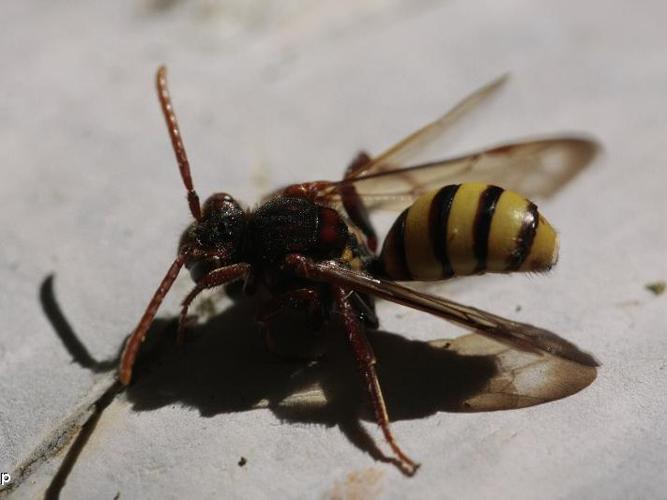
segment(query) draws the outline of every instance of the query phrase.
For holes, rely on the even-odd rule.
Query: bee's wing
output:
[[[554,356],[537,356],[499,344],[482,335],[472,333],[449,340],[443,339],[428,342],[430,347],[452,353],[470,359],[470,364],[474,365],[474,360],[487,359],[493,360],[494,372],[478,386],[475,391],[456,400],[451,410],[468,412],[489,411],[520,408],[544,403],[572,395],[591,384],[598,374],[595,367],[587,366]]]
[[[437,139],[457,121],[472,110],[484,100],[493,94],[508,80],[508,75],[504,75],[480,88],[462,100],[441,117],[412,133],[374,158],[362,168],[354,173],[353,177],[369,176],[390,170],[395,170],[413,160],[416,155]]]
[[[323,186],[318,202],[335,205],[346,187],[353,186],[359,196],[369,208],[384,208],[401,209],[407,206],[418,196],[448,184],[467,182],[482,182],[499,185],[531,198],[542,198],[551,196],[587,165],[594,156],[598,148],[597,143],[592,139],[572,136],[531,140],[500,145],[455,158],[399,169],[387,169]]]
[[[383,385],[392,420],[414,419],[440,411],[475,412],[514,409],[541,404],[575,394],[592,383],[598,374],[595,367],[586,366],[554,356],[542,356],[517,350],[475,333],[460,336],[453,339],[440,339],[427,342],[413,341],[391,333],[376,331],[369,333],[369,339],[379,360],[378,373]],[[356,404],[358,400],[350,390],[350,383],[355,382],[343,374],[357,375],[345,356],[332,356],[323,364],[315,364],[290,379],[293,384],[287,396],[272,406],[277,411],[283,410],[294,414],[294,409],[319,412],[334,400],[341,405],[350,396]],[[256,403],[255,407],[271,407],[271,402],[266,398]]]
[[[409,307],[426,312],[461,325],[500,342],[508,344],[512,347],[529,352],[544,352],[588,366],[599,366],[593,356],[581,350],[574,344],[547,330],[529,324],[516,322],[473,307],[467,306],[439,297],[417,291],[403,286],[391,281],[381,279],[343,267],[334,261],[315,262],[307,259],[305,267],[295,267],[296,272],[309,279],[331,283],[359,292],[366,293]]]

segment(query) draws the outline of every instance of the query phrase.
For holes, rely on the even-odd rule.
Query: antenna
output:
[[[164,116],[182,179],[187,191],[187,196],[190,210],[194,218],[198,221],[202,219],[199,197],[194,189],[191,176],[189,163],[178,124],[176,116],[174,112],[169,93],[166,78],[167,70],[164,65],[158,68],[156,76],[156,86],[160,103]]]

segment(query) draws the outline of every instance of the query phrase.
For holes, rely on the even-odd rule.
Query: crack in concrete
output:
[[[95,384],[88,397],[77,406],[72,413],[63,420],[50,434],[23,462],[18,465],[12,475],[13,481],[0,492],[0,499],[5,498],[11,493],[17,491],[26,480],[40,470],[40,468],[52,460],[78,436],[81,430],[95,413],[96,407],[100,399],[106,395],[116,382],[116,376],[114,372],[103,377]]]

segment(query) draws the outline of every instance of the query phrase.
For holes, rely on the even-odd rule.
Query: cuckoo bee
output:
[[[440,136],[460,118],[502,86],[505,76],[477,90],[440,118],[412,134],[376,157],[360,153],[345,171],[342,181],[317,181],[287,186],[267,196],[255,210],[246,210],[228,193],[215,193],[201,205],[193,184],[188,160],[168,91],[165,67],[159,67],[156,78],[157,92],[194,220],[183,233],[176,256],[132,334],[125,343],[117,372],[121,383],[129,385],[138,351],[161,303],[184,265],[196,284],[182,302],[179,331],[181,339],[190,304],[201,291],[240,281],[248,292],[263,287],[271,298],[261,308],[257,318],[270,348],[271,323],[288,308],[303,310],[315,328],[335,314],[340,318],[374,410],[375,418],[401,470],[412,475],[419,465],[404,453],[393,436],[376,368],[376,358],[364,331],[378,327],[373,300],[377,297],[417,309],[461,325],[519,350],[546,353],[593,367],[597,361],[570,342],[545,329],[518,322],[404,286],[398,281],[427,281],[488,272],[547,271],[557,262],[558,246],[557,234],[534,204],[516,192],[547,197],[584,167],[597,149],[594,141],[579,137],[560,137],[509,143],[451,159],[409,166],[410,158]],[[369,218],[369,210],[382,207],[402,210],[377,253],[378,239]],[[507,190],[488,182],[502,183]]]

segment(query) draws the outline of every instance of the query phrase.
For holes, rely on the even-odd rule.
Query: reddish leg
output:
[[[375,369],[376,360],[371,347],[360,324],[358,314],[351,301],[351,291],[345,288],[331,283],[337,307],[343,318],[348,337],[360,372],[363,377],[367,387],[375,414],[375,418],[392,450],[398,459],[402,471],[408,475],[413,475],[420,465],[413,461],[401,450],[391,432],[388,414]],[[284,259],[285,267],[300,277],[308,279],[317,278],[317,270],[313,265],[313,261],[303,255],[291,254]]]
[[[343,178],[346,179],[357,177],[363,170],[367,164],[371,162],[371,157],[364,151],[360,151],[350,163],[346,169]]]
[[[389,419],[381,389],[375,369],[376,359],[366,336],[359,322],[357,312],[350,301],[350,291],[334,285],[334,293],[337,307],[343,318],[348,338],[350,343],[360,372],[364,379],[371,401],[374,410],[376,421],[382,431],[387,442],[400,462],[401,469],[408,475],[413,475],[419,466],[404,453],[398,445],[391,431]]]
[[[131,381],[132,369],[136,359],[139,348],[148,330],[162,301],[166,295],[177,276],[187,257],[187,253],[184,253],[177,256],[177,257],[170,267],[151,300],[137,326],[126,342],[123,350],[119,364],[118,375],[122,384],[127,385]]]
[[[338,190],[344,207],[352,222],[362,231],[366,238],[369,249],[374,253],[377,249],[377,236],[370,220],[367,208],[358,194],[353,184],[347,184],[343,182],[339,186]],[[344,175],[344,179],[348,179],[357,177],[371,160],[370,156],[362,150],[353,160],[347,168]]]
[[[218,287],[246,276],[251,271],[251,265],[244,263],[238,263],[211,271],[202,278],[185,298],[182,303],[182,307],[179,319],[179,325],[177,335],[177,342],[182,343],[185,332],[185,324],[189,307],[198,294],[207,289]]]
[[[260,328],[267,350],[281,357],[287,357],[276,348],[271,333],[271,324],[273,320],[277,316],[286,308],[300,309],[305,308],[308,319],[311,327],[316,331],[321,326],[323,319],[323,313],[322,304],[319,293],[316,290],[308,288],[301,288],[288,291],[282,294],[272,297],[267,303],[263,304],[257,318]]]

